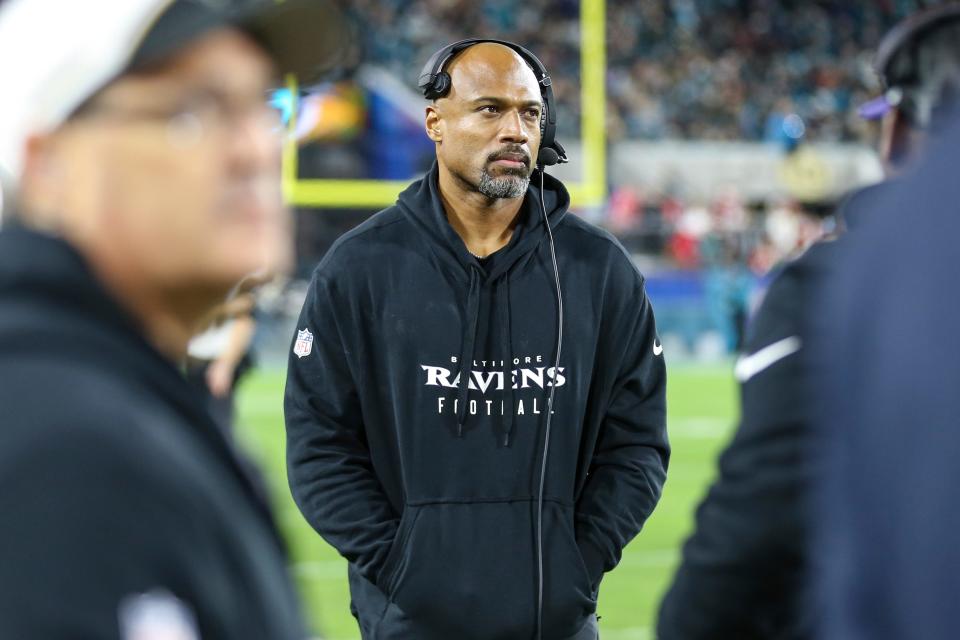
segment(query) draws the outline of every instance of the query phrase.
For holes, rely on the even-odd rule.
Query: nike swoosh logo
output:
[[[740,383],[744,383],[756,375],[780,360],[798,351],[803,344],[798,336],[792,336],[778,341],[767,346],[748,356],[742,356],[738,359],[734,368],[734,376]]]
[[[653,346],[653,354],[656,356],[660,356],[663,352],[663,348],[662,344],[658,343],[660,342],[656,340]]]

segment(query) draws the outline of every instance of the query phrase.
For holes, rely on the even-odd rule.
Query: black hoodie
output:
[[[353,608],[365,638],[517,640],[535,634],[537,597],[536,510],[547,401],[551,386],[557,385],[544,498],[544,640],[574,635],[595,611],[600,577],[618,563],[623,547],[637,534],[659,498],[669,455],[665,426],[665,368],[643,279],[617,240],[568,213],[569,197],[561,183],[547,175],[543,197],[554,237],[564,300],[563,353],[556,371],[557,301],[547,233],[539,210],[540,188],[530,187],[509,244],[482,262],[472,255],[445,218],[435,168],[401,194],[397,203],[339,239],[316,269],[302,312],[290,362],[285,400],[289,477],[294,497],[307,520],[348,559]]]
[[[151,616],[161,615],[171,636],[182,626],[206,639],[299,640],[304,637],[295,595],[285,569],[285,558],[268,510],[201,401],[173,364],[146,342],[141,329],[109,296],[78,253],[59,240],[21,229],[0,232],[0,514],[0,635],[4,638],[125,638],[142,636]]]

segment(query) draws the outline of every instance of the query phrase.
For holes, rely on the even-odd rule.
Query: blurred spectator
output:
[[[237,384],[253,365],[252,343],[256,327],[255,312],[257,296],[246,284],[225,302],[210,313],[201,324],[203,330],[191,339],[187,348],[187,380],[199,391],[206,401],[211,415],[228,437],[232,431],[234,408],[234,391]]]
[[[607,228],[618,235],[635,228],[642,222],[643,215],[644,199],[639,189],[628,186],[616,188],[610,195],[607,205],[607,219],[606,224]]]
[[[701,243],[701,258],[705,267],[705,292],[707,308],[715,330],[722,336],[727,352],[738,351],[741,347],[750,296],[754,283],[753,277],[747,267],[743,237],[738,233],[715,231],[706,236]]]

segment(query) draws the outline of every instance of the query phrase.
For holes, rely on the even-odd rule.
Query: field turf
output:
[[[728,365],[706,366],[679,365],[670,367],[668,382],[668,426],[673,452],[663,499],[639,536],[625,549],[620,565],[603,579],[598,606],[603,640],[651,640],[657,605],[678,561],[681,544],[689,532],[694,510],[715,472],[715,457],[732,432],[737,416],[736,388]],[[276,516],[291,551],[293,570],[313,633],[326,640],[359,639],[359,632],[348,608],[349,601],[345,561],[307,525],[290,498],[284,467],[284,432],[282,418],[283,372],[263,371],[252,373],[244,382],[238,396],[238,439],[264,472],[272,494]]]

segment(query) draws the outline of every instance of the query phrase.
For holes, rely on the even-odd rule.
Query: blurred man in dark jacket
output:
[[[309,72],[326,54],[310,49],[326,37],[318,18],[332,24],[322,6],[268,4],[242,13],[219,11],[200,1],[135,0],[64,3],[57,0],[7,0],[0,10],[0,81],[4,88],[0,136],[0,162],[15,201],[0,235],[0,542],[0,632],[4,638],[303,639],[304,633],[279,540],[268,512],[223,437],[177,368],[197,323],[245,274],[278,267],[288,260],[288,226],[279,191],[279,121],[264,99],[278,71]]]
[[[836,273],[815,301],[817,314],[805,313],[812,337],[809,357],[818,404],[812,408],[822,444],[813,521],[817,554],[816,603],[823,620],[818,637],[827,640],[949,640],[957,637],[960,584],[960,551],[956,542],[960,519],[960,433],[957,428],[960,411],[960,307],[956,293],[957,240],[960,235],[960,185],[956,178],[960,123],[930,147],[930,157],[900,179],[879,207],[869,213],[838,255]]]
[[[812,520],[809,504],[816,463],[823,448],[816,445],[808,409],[819,401],[808,389],[813,374],[803,354],[812,338],[802,320],[815,295],[836,270],[836,256],[842,242],[825,242],[814,246],[799,259],[787,265],[772,283],[749,331],[744,356],[736,363],[735,374],[741,385],[741,425],[719,462],[719,475],[697,512],[695,531],[684,547],[683,561],[661,606],[658,627],[660,640],[735,638],[739,640],[809,638],[813,633],[818,611],[810,605],[808,585]],[[960,61],[960,6],[946,5],[913,16],[889,32],[878,49],[874,65],[885,87],[884,95],[861,108],[864,117],[883,118],[880,152],[889,173],[901,171],[918,158],[943,106],[951,103],[951,78]],[[858,191],[843,204],[841,216],[853,228],[883,204],[892,187],[888,182]]]

